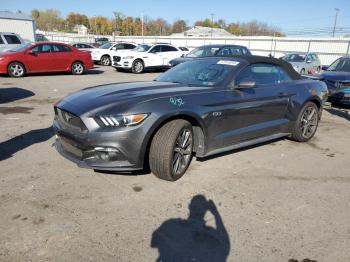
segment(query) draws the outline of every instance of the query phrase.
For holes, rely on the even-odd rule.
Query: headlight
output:
[[[122,127],[133,126],[139,124],[145,119],[147,118],[149,114],[135,114],[135,115],[115,116],[110,115],[108,116],[99,116],[94,118],[98,125],[102,127]]]
[[[133,59],[135,57],[133,56],[127,56],[123,57],[123,59]]]

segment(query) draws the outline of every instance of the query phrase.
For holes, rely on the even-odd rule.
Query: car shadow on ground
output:
[[[192,199],[189,205],[189,215],[187,219],[177,218],[170,219],[164,222],[153,232],[150,247],[158,249],[159,255],[156,262],[167,261],[208,261],[222,262],[226,261],[230,251],[230,239],[222,219],[216,206],[212,200],[208,200],[202,195],[195,195]],[[215,227],[210,226],[206,224],[205,216],[208,211],[214,217]]]
[[[0,143],[0,161],[2,161],[12,157],[14,154],[34,144],[39,143],[46,141],[52,137],[54,133],[52,128],[50,125],[50,127],[39,129],[32,130],[28,132],[21,135],[19,135],[8,140]]]
[[[332,106],[332,108],[326,109],[325,110],[331,114],[334,115],[338,116],[347,120],[350,121],[350,106],[341,106],[343,107],[337,106]]]
[[[13,102],[18,100],[30,97],[35,95],[36,94],[31,91],[17,87],[13,87],[5,88],[0,87],[0,104],[5,103]]]

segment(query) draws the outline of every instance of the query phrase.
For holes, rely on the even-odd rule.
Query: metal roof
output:
[[[0,11],[0,19],[6,19],[19,20],[34,21],[34,20],[31,16],[21,13],[15,13],[7,11]]]

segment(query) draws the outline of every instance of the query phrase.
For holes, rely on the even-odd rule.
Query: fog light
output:
[[[119,158],[118,157],[119,150],[115,148],[111,147],[95,147],[94,150],[98,152],[98,155],[101,160],[106,161],[115,161]]]

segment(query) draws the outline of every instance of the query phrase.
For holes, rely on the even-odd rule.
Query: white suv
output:
[[[107,42],[98,48],[92,49],[91,52],[92,60],[101,64],[105,66],[107,66],[111,65],[112,57],[118,49],[119,50],[128,50],[133,49],[138,45],[134,43],[124,42],[119,42],[115,43]]]
[[[13,33],[8,33],[0,32],[0,52],[5,52],[12,49],[17,47],[25,43],[23,39],[17,34]]]
[[[133,50],[120,52],[118,56],[113,56],[113,65],[117,70],[119,69],[130,70],[134,73],[142,73],[145,69],[152,68],[165,68],[170,67],[169,61],[176,58],[181,57],[187,51],[183,51],[179,48],[169,44],[155,43],[157,44],[143,44],[139,46]]]

